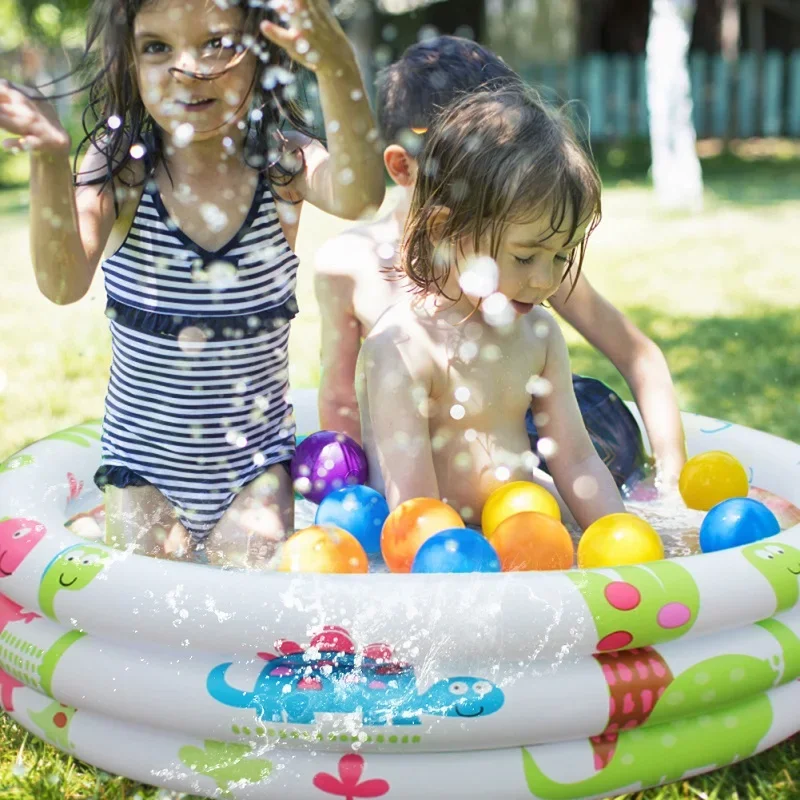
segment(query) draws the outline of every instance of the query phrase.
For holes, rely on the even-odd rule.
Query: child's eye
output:
[[[555,261],[562,264],[565,264],[570,261],[574,253],[574,249],[565,254],[559,254],[555,256]]]
[[[227,49],[231,49],[235,47],[236,43],[232,37],[228,35],[215,37],[206,42],[206,47],[213,50]]]
[[[146,55],[159,55],[167,52],[168,46],[161,42],[154,41],[146,44],[142,49],[142,53]]]
[[[519,264],[524,265],[530,265],[533,261],[536,256],[532,255],[524,258],[518,256],[514,256],[514,258]]]

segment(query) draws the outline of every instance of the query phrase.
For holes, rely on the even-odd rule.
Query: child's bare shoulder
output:
[[[541,306],[536,306],[522,318],[522,328],[526,339],[531,337],[542,341],[546,344],[554,335],[561,335],[559,326],[553,314],[549,311]]]
[[[424,339],[417,315],[412,311],[410,300],[404,300],[388,308],[381,316],[363,342],[362,351],[388,364],[397,357],[411,364],[422,364],[426,359],[426,349],[424,345]]]
[[[347,230],[327,240],[317,251],[314,263],[315,274],[321,276],[345,276],[355,280],[372,280],[377,276],[383,278],[382,270],[392,265],[397,247],[397,235],[396,226],[389,221],[379,219]]]

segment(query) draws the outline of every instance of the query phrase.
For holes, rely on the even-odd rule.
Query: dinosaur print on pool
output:
[[[45,568],[39,588],[39,605],[43,613],[51,619],[57,621],[54,606],[56,595],[63,590],[78,591],[90,584],[111,561],[112,551],[107,547],[85,543],[81,543],[69,547],[57,554]]]
[[[420,725],[423,715],[472,718],[496,713],[504,703],[504,692],[488,680],[472,677],[455,677],[437,682],[422,694],[418,693],[416,675],[412,665],[393,659],[391,651],[386,645],[370,645],[358,654],[346,630],[329,626],[314,637],[306,650],[293,642],[282,641],[275,643],[279,654],[258,653],[267,663],[257,678],[253,692],[243,691],[230,685],[225,677],[230,663],[221,664],[212,670],[207,679],[207,690],[215,700],[233,707],[254,709],[260,721],[313,724],[317,713],[361,714],[363,725]]]
[[[231,785],[256,784],[267,779],[272,772],[273,766],[271,761],[253,757],[253,749],[248,745],[238,744],[205,739],[203,749],[195,746],[187,746],[180,749],[178,755],[183,764],[194,772],[208,777],[216,783],[223,797],[232,799],[233,795],[230,790]]]
[[[21,606],[0,592],[0,646],[3,646],[4,639],[9,638],[2,635],[9,624],[20,622],[28,624],[40,616],[33,612],[25,612]],[[13,699],[13,691],[25,684],[0,667],[0,708],[9,712],[14,710]]]
[[[46,739],[55,746],[64,751],[71,751],[75,749],[69,738],[69,732],[72,721],[78,710],[73,707],[62,704],[55,700],[39,712],[28,709],[29,719],[42,730]]]
[[[796,606],[800,598],[800,550],[784,543],[774,543],[767,540],[763,540],[755,544],[744,547],[742,552],[745,557],[764,577],[771,584],[776,596],[776,613]]]
[[[699,608],[699,592],[695,581],[686,569],[676,562],[664,560],[641,566],[621,566],[612,571],[619,577],[613,578],[600,571],[573,571],[565,574],[577,584],[589,608],[598,632],[598,640],[595,646],[597,652],[617,651],[624,648],[648,646],[678,638],[687,632],[695,622]]]
[[[22,562],[45,535],[46,529],[42,523],[31,519],[23,518],[5,518],[0,520],[0,579],[8,577],[15,572]]]
[[[774,660],[739,654],[721,655],[702,661],[675,677],[653,648],[597,655],[610,689],[608,722],[603,733],[590,739],[594,755],[595,776],[573,783],[561,783],[546,776],[528,750],[523,748],[523,768],[530,792],[541,800],[573,800],[590,796],[622,793],[677,780],[691,771],[725,765],[754,754],[773,723],[773,710],[767,691],[800,675],[800,639],[786,626],[772,619],[759,625],[777,640],[783,656]]]

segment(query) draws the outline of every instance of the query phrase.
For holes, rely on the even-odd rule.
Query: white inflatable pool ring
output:
[[[23,726],[57,747],[107,771],[166,788],[214,797],[321,800],[326,797],[451,798],[578,798],[604,796],[680,779],[750,756],[800,731],[800,525],[744,548],[611,570],[500,574],[335,576],[243,573],[131,556],[74,536],[63,522],[100,501],[91,480],[99,460],[99,424],[85,424],[35,443],[0,466],[0,705]],[[717,448],[733,452],[748,466],[754,483],[800,505],[800,446],[747,428],[686,414],[690,453]],[[299,431],[316,430],[316,397],[311,391],[294,396]]]

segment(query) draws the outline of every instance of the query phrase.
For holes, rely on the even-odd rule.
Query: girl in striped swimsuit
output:
[[[297,309],[294,292],[297,261],[293,247],[304,201],[353,220],[382,200],[383,175],[369,107],[351,48],[325,0],[258,3],[204,0],[96,0],[86,46],[101,59],[84,120],[88,150],[74,180],[68,157],[71,141],[50,105],[29,89],[0,85],[0,126],[21,137],[5,143],[31,151],[31,245],[36,279],[43,294],[60,305],[85,296],[102,255],[112,339],[112,362],[103,433],[103,462],[95,479],[106,491],[107,533],[110,543],[158,556],[208,558],[212,563],[262,566],[292,523],[292,489],[287,467],[295,449],[292,410],[287,400],[289,324]],[[330,145],[328,151],[307,134],[308,113],[298,111],[294,66],[298,64],[314,72]]]

